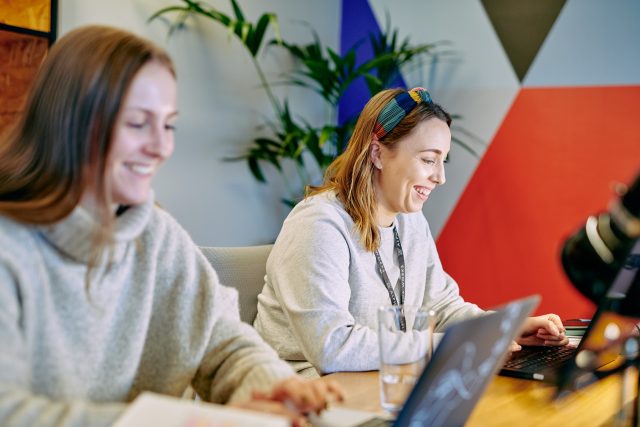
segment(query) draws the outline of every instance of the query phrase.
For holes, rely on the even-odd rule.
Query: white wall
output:
[[[449,42],[439,50],[451,52],[439,59],[435,66],[403,73],[408,86],[423,86],[429,89],[435,101],[452,113],[463,117],[453,122],[454,134],[467,143],[479,154],[479,159],[473,156],[456,144],[452,144],[449,163],[446,168],[446,185],[437,188],[424,206],[423,210],[433,232],[437,236],[445,224],[490,142],[493,138],[520,87],[517,77],[479,0],[459,0],[451,1],[429,0],[368,0],[380,24],[385,22],[385,15],[389,15],[401,38],[409,37],[412,43],[432,43],[438,41]],[[473,134],[478,140],[454,129],[459,126]]]
[[[180,0],[60,0],[60,34],[82,24],[101,23],[123,27],[153,40],[168,49],[176,63],[178,74],[180,119],[178,123],[177,144],[174,156],[160,172],[155,183],[157,198],[191,234],[200,245],[233,246],[266,243],[274,240],[289,209],[279,201],[287,193],[280,178],[273,170],[268,171],[270,179],[267,185],[257,183],[244,162],[225,162],[223,158],[241,154],[255,136],[266,134],[255,129],[272,111],[248,55],[237,41],[215,23],[200,19],[168,39],[166,25],[158,21],[147,23],[148,16],[162,7],[181,4]],[[517,79],[478,0],[458,0],[454,3],[434,0],[369,0],[379,23],[383,26],[388,12],[401,37],[410,36],[412,43],[427,43],[442,40],[450,40],[454,56],[442,61],[434,68],[404,73],[409,86],[427,86],[436,100],[451,112],[464,116],[458,123],[480,138],[480,144],[464,137],[482,155],[519,88]],[[301,21],[309,22],[324,44],[338,50],[340,30],[341,0],[239,0],[246,14],[252,21],[266,11],[276,12],[280,20],[283,38],[301,43],[311,41],[311,35]],[[454,143],[451,154],[452,160],[447,167],[447,184],[436,191],[423,209],[435,235],[439,234],[479,161]],[[279,88],[281,94],[287,93],[295,112],[320,124],[327,112],[319,97],[301,89]],[[277,48],[272,48],[260,59],[275,79],[291,66],[290,58]],[[211,4],[224,11],[230,12],[228,0],[208,0]]]
[[[249,56],[235,39],[230,39],[225,30],[212,22],[200,19],[167,40],[167,26],[158,21],[147,23],[147,18],[160,8],[180,4],[179,0],[59,0],[59,36],[78,26],[88,24],[105,24],[124,28],[153,40],[168,50],[177,64],[180,115],[175,154],[159,173],[155,181],[156,197],[191,234],[196,243],[203,245],[235,246],[265,243],[275,239],[288,210],[279,200],[284,194],[276,173],[270,174],[273,179],[267,186],[257,183],[244,162],[225,162],[223,158],[237,155],[243,152],[253,138],[264,133],[255,129],[264,116],[271,113],[270,105],[259,83]],[[279,18],[283,38],[301,43],[311,41],[312,37],[301,21],[308,21],[325,45],[337,50],[340,24],[340,0],[307,1],[285,0],[239,1],[247,17],[254,21],[265,11],[275,12]],[[327,111],[319,97],[299,89],[281,88],[278,93],[287,94],[295,112],[319,122]],[[261,59],[273,78],[290,65],[288,56],[274,48]],[[209,0],[210,4],[229,13],[229,2],[225,0]]]

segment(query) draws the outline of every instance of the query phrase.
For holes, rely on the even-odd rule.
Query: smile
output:
[[[420,197],[421,199],[426,200],[428,197],[431,191],[429,188],[421,186],[414,186],[414,188]]]
[[[125,167],[136,174],[140,175],[145,176],[149,175],[153,173],[155,169],[153,165],[136,163],[125,163]]]

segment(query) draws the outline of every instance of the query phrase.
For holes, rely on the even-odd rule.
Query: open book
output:
[[[132,403],[128,409],[116,422],[112,427],[139,427],[143,426],[166,427],[286,427],[291,425],[286,418],[268,414],[235,409],[220,405],[176,398],[147,392],[142,394]]]

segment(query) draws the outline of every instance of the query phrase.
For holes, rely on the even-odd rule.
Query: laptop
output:
[[[499,375],[517,378],[535,380],[551,383],[555,383],[559,370],[574,357],[577,347],[570,345],[558,347],[536,346],[522,346],[522,350],[512,353],[500,370]]]
[[[342,417],[331,411],[342,411],[345,419],[348,412],[359,412],[339,408],[331,409],[311,420],[315,427],[343,427],[350,426],[367,427],[389,425],[397,427],[423,425],[434,426],[463,426],[492,378],[504,362],[509,345],[520,333],[521,325],[537,305],[540,299],[538,295],[526,298],[514,301],[491,313],[475,318],[463,321],[449,327],[408,397],[396,420],[387,420],[373,415],[361,423],[334,423]]]
[[[561,347],[523,347],[521,351],[513,353],[499,373],[501,375],[527,379],[539,380],[556,384],[560,389],[565,388],[572,383],[576,383],[585,372],[592,372],[616,360],[620,354],[624,340],[633,334],[636,327],[637,320],[625,316],[615,315],[620,304],[624,300],[638,273],[638,267],[626,266],[618,272],[606,293],[605,297],[600,300],[593,316],[577,347],[572,345]],[[617,332],[614,337],[606,333],[606,328],[614,327]],[[640,250],[640,240],[638,240],[630,253]]]
[[[566,376],[564,372],[575,367],[577,355],[584,350],[596,350],[597,357],[593,361],[592,369],[597,369],[615,360],[619,355],[620,345],[611,345],[605,349],[603,344],[604,330],[605,326],[611,322],[611,317],[616,315],[609,311],[607,304],[601,303],[597,309],[578,345],[570,345],[557,347],[549,346],[523,346],[522,350],[512,353],[500,370],[498,375],[535,380],[556,384]],[[616,324],[621,324],[622,333],[620,335],[621,339],[628,336],[632,333],[634,323],[617,320]]]

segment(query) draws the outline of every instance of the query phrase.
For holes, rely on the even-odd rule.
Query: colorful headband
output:
[[[429,104],[433,103],[430,95],[427,90],[421,87],[417,87],[398,94],[382,109],[376,121],[374,128],[374,134],[380,139],[387,135],[419,102],[424,102]]]

